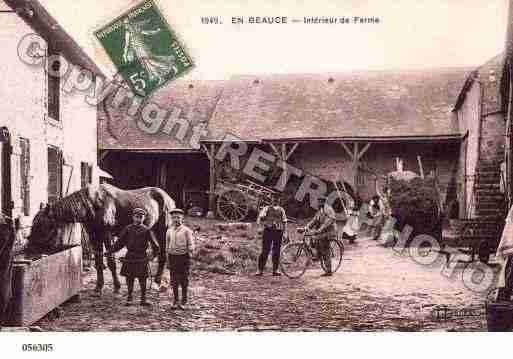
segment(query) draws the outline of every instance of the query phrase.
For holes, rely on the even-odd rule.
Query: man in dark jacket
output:
[[[127,250],[123,263],[120,274],[126,277],[128,292],[127,301],[126,305],[131,305],[132,301],[132,295],[135,279],[137,277],[141,291],[141,300],[140,304],[143,306],[151,306],[146,300],[146,282],[148,274],[148,265],[149,260],[147,254],[148,246],[152,247],[153,258],[157,257],[159,252],[158,245],[152,230],[143,224],[146,214],[146,210],[136,207],[133,211],[133,223],[124,228],[120,234],[118,239],[111,251],[106,253],[106,256],[121,249],[126,246]]]
[[[280,205],[278,198],[274,197],[272,201],[272,205],[263,207],[258,216],[257,221],[257,227],[263,225],[262,242],[262,251],[258,260],[258,272],[256,273],[257,277],[262,275],[270,252],[272,251],[273,272],[273,276],[279,276],[282,274],[278,270],[280,259],[280,254],[282,238],[288,238],[287,229],[287,219],[285,211]]]

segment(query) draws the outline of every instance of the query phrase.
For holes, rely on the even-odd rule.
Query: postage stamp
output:
[[[153,0],[148,0],[137,4],[121,15],[100,28],[94,31],[94,36],[101,44],[116,68],[133,92],[143,97],[148,95],[169,81],[178,77],[193,67],[193,62],[156,5]]]

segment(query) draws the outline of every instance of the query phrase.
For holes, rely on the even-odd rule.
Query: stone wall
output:
[[[480,150],[482,160],[490,160],[504,157],[505,129],[505,124],[504,115],[501,113],[496,113],[482,117],[481,147]]]
[[[20,160],[20,138],[28,139],[30,146],[30,170],[28,179],[30,191],[30,208],[28,218],[23,218],[23,223],[28,223],[38,210],[41,203],[48,203],[48,159],[47,150],[48,146],[56,146],[62,150],[64,159],[63,176],[63,196],[81,187],[81,162],[86,162],[93,167],[93,183],[98,183],[97,168],[97,157],[96,108],[87,104],[84,100],[84,95],[80,93],[69,95],[61,90],[60,121],[54,121],[47,116],[46,106],[47,90],[47,75],[42,66],[31,66],[24,64],[17,56],[17,45],[24,35],[35,32],[14,13],[1,13],[0,41],[3,49],[0,70],[2,81],[0,85],[0,110],[2,114],[0,125],[7,127],[11,135],[13,150],[11,158],[11,171],[12,193],[14,204],[13,216],[17,218],[23,216],[22,210]]]

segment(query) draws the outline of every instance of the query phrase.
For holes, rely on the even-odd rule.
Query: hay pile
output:
[[[232,275],[251,272],[255,270],[258,257],[260,253],[261,243],[256,237],[253,229],[242,224],[239,226],[228,226],[221,224],[211,226],[200,232],[196,239],[196,249],[193,258],[192,264],[195,269],[221,274]]]
[[[389,175],[389,185],[391,193],[390,204],[392,212],[392,216],[397,220],[395,228],[401,232],[406,224],[413,227],[413,232],[409,239],[408,244],[417,234],[427,234],[440,239],[441,231],[441,219],[439,213],[439,193],[437,189],[435,179],[431,177],[424,179],[417,176],[403,176],[393,173]]]

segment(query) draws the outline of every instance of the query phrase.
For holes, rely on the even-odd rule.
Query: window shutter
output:
[[[63,158],[62,153],[59,148],[53,147],[48,147],[48,202],[52,203],[61,198],[62,193],[63,165]]]
[[[23,213],[26,216],[30,215],[30,144],[29,140],[24,138],[20,138],[20,146],[21,152],[20,167],[21,189],[21,194]]]
[[[14,143],[12,148],[11,167],[11,186],[13,206],[13,215],[16,216],[21,215],[23,210],[22,199],[22,180],[21,176],[22,168],[21,161],[22,163],[19,138],[16,143]]]
[[[83,188],[92,183],[92,165],[90,165],[86,162],[81,162],[81,188]]]

